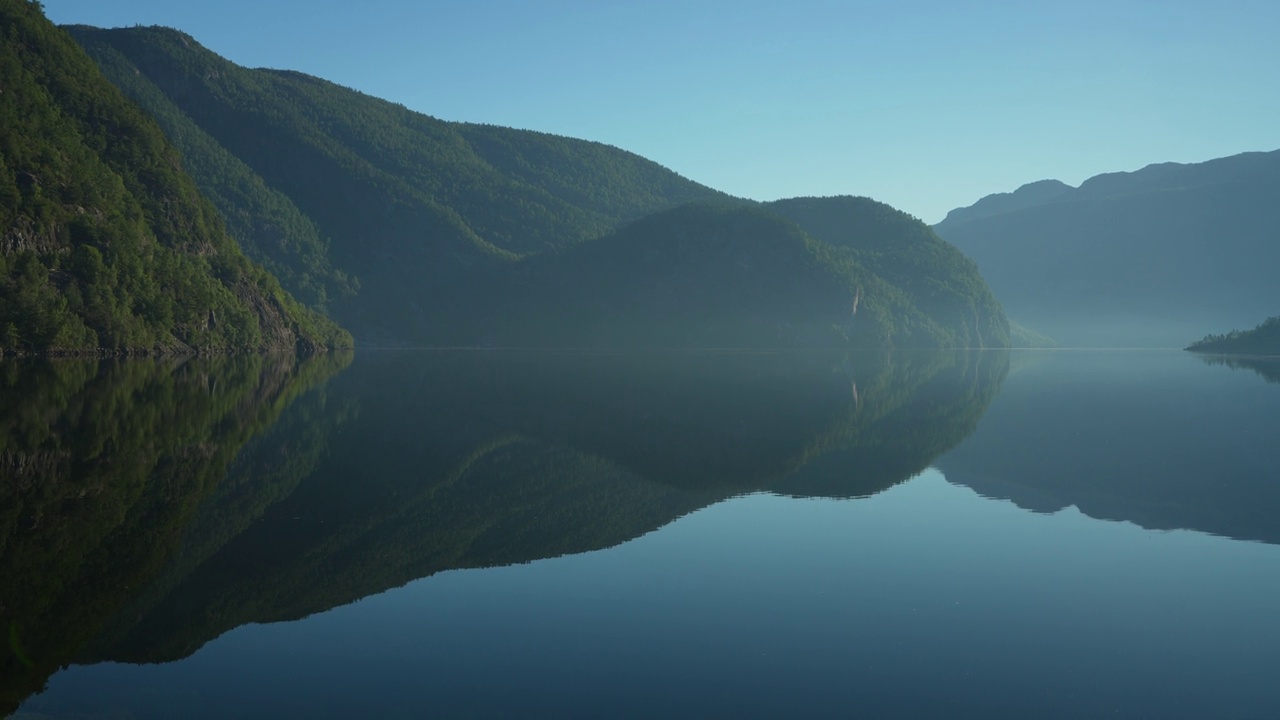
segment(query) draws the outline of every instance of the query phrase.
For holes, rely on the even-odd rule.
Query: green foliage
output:
[[[1202,353],[1260,355],[1280,355],[1280,316],[1274,316],[1265,320],[1253,329],[1246,331],[1234,330],[1224,334],[1211,334],[1189,345],[1186,350]]]
[[[185,34],[162,28],[97,29],[75,26],[71,30],[114,81],[157,118],[185,155],[194,175],[254,258],[270,267],[291,290],[375,343],[586,345],[749,345],[1004,346],[1009,342],[1006,320],[973,265],[918,221],[879,203],[857,198],[799,199],[756,207],[691,182],[645,159],[599,143],[485,125],[447,123],[300,73],[244,69],[206,50]],[[677,209],[685,203],[725,202],[725,211]]]
[[[322,237],[312,221],[298,209],[286,195],[267,186],[259,176],[192,121],[147,77],[137,72],[125,56],[101,38],[101,33],[78,26],[71,29],[108,77],[157,121],[183,157],[185,167],[225,218],[228,232],[252,258],[278,277],[290,293],[317,309],[324,309],[330,299],[353,296],[359,283],[331,266],[328,240]]]
[[[795,222],[814,238],[827,244],[848,250],[855,261],[905,294],[907,300],[937,327],[932,331],[947,338],[942,344],[975,347],[1006,347],[1009,343],[1009,328],[1001,307],[979,273],[976,264],[938,236],[923,222],[889,206],[867,198],[847,197],[787,199],[765,204],[769,210]]]
[[[467,284],[477,289],[477,300],[465,309],[453,341],[460,344],[492,344],[509,346],[720,347],[927,347],[1008,344],[1004,317],[978,277],[951,280],[954,269],[911,257],[922,240],[899,227],[881,228],[858,217],[842,217],[844,231],[899,249],[877,253],[856,241],[838,245],[821,241],[768,207],[744,203],[694,204],[647,216],[599,240],[521,261],[515,268],[471,276]],[[951,292],[923,295],[914,278],[929,274],[929,284]],[[948,261],[960,256],[914,220],[929,242],[942,246]],[[974,282],[956,289],[952,283]],[[894,273],[884,270],[894,261]]]
[[[0,127],[0,253],[0,352],[69,352],[95,349],[173,351],[309,346],[350,343],[343,332],[326,319],[303,312],[260,267],[251,264],[225,234],[215,209],[201,197],[159,128],[110,84],[74,40],[43,18],[38,4],[8,0],[0,1]]]
[[[437,338],[431,315],[442,305],[468,302],[467,289],[455,276],[471,266],[497,264],[597,237],[623,221],[688,200],[721,195],[634,155],[601,144],[507,129],[444,122],[300,73],[244,69],[213,54],[182,33],[162,28],[98,29],[74,26],[71,30],[116,83],[157,118],[185,155],[191,171],[252,257],[279,275],[285,286],[314,307],[325,308],[367,339],[420,340]]]

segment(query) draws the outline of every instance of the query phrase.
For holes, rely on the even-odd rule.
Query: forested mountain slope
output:
[[[1134,172],[1099,175],[1074,188],[1039,182],[1009,195],[987,197],[970,207],[953,211],[936,228],[940,235],[974,259],[1011,318],[1070,344],[1183,346],[1188,339],[1222,327],[1241,327],[1273,312],[1280,304],[1280,285],[1274,281],[1274,268],[1280,266],[1280,227],[1276,199],[1280,197],[1280,151],[1239,155],[1197,164],[1158,164]]]
[[[821,209],[823,234],[798,229],[772,207],[729,198],[637,156],[602,144],[507,128],[444,122],[301,73],[241,68],[203,48],[182,32],[161,28],[96,29],[73,26],[72,31],[118,84],[161,122],[249,252],[280,276],[289,288],[372,344],[784,346],[825,344],[1006,345],[1006,321],[970,264],[917,221],[874,202],[847,198],[803,201]],[[849,332],[856,302],[862,302],[865,331]],[[738,215],[696,204],[709,202],[739,207]]]
[[[371,337],[422,338],[412,318],[396,319],[457,293],[456,272],[477,264],[503,262],[600,236],[622,222],[690,200],[720,197],[720,193],[692,182],[638,156],[601,144],[512,129],[445,122],[301,73],[242,68],[203,48],[186,34],[163,28],[98,29],[70,28],[113,80],[158,119],[188,158],[196,178],[231,222],[248,251],[282,277],[296,292]]]
[[[1000,304],[980,274],[975,263],[918,219],[882,203],[864,197],[787,198],[766,204],[767,210],[795,222],[814,239],[848,252],[851,258],[904,293],[915,307],[938,325],[956,336],[954,343],[975,347],[1007,345],[1009,328]]]
[[[1185,348],[1193,352],[1227,354],[1280,355],[1280,316],[1272,316],[1251,330],[1245,331],[1234,330],[1224,334],[1211,334]]]
[[[183,171],[179,157],[156,124],[114,87],[68,34],[44,19],[39,5],[21,0],[2,0],[0,10],[0,353],[92,350],[173,351],[311,347],[350,343],[350,337],[328,320],[298,305],[268,272],[250,262],[226,234],[220,217]]]
[[[886,212],[897,212],[866,199],[832,198],[807,201],[831,211],[832,233],[858,239],[853,245],[823,242],[766,206],[739,204],[691,204],[643,218],[600,240],[524,261],[515,275],[504,273],[475,281],[490,301],[475,303],[484,315],[466,324],[480,334],[470,341],[503,345],[710,347],[956,347],[1007,346],[1007,321],[979,278],[974,295],[946,296],[945,283],[954,275],[911,253],[929,254],[910,229],[922,231],[940,244],[925,225],[911,218],[903,227],[884,228],[841,209],[840,205],[869,203]]]

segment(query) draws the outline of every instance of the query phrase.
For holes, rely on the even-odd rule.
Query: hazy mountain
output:
[[[1011,193],[998,193],[986,196],[970,206],[951,210],[943,221],[935,225],[935,230],[941,233],[969,221],[999,215],[1050,202],[1075,189],[1059,180],[1042,180],[1023,185]]]
[[[1066,344],[1149,345],[1184,346],[1187,340],[1220,328],[1248,326],[1280,307],[1280,284],[1274,283],[1274,268],[1280,265],[1280,226],[1275,199],[1280,196],[1280,151],[1239,155],[1196,164],[1157,164],[1135,172],[1098,175],[1075,188],[1037,183],[1009,195],[987,197],[972,206],[953,211],[935,229],[974,260],[1011,317]]]
[[[693,204],[645,217],[599,240],[523,261],[515,274],[504,271],[479,276],[469,284],[481,290],[469,305],[450,308],[438,320],[464,319],[456,342],[521,346],[794,347],[833,346],[887,347],[1004,346],[1008,344],[1008,324],[971,264],[919,222],[902,214],[900,225],[882,226],[848,209],[854,208],[901,216],[889,207],[865,199],[834,198],[804,202],[829,215],[833,226],[857,244],[823,242],[773,211],[775,205]],[[482,313],[479,318],[467,316],[471,309]],[[877,252],[879,244],[894,250]]]
[[[786,199],[765,204],[767,210],[795,222],[814,239],[849,252],[853,260],[906,295],[912,306],[955,338],[944,343],[972,347],[1007,346],[1009,327],[999,303],[981,276],[975,263],[916,218],[889,206],[866,198],[831,197]],[[874,298],[864,292],[863,300],[874,304]]]
[[[245,69],[217,56],[181,32],[160,28],[98,29],[74,26],[71,30],[114,81],[158,119],[185,155],[196,179],[219,207],[246,248],[303,298],[328,311],[363,340],[378,343],[568,345],[777,345],[846,343],[850,344],[1007,345],[1006,321],[973,267],[915,220],[871,201],[826,199],[800,202],[825,207],[827,229],[807,235],[756,210],[711,221],[708,209],[668,210],[696,200],[745,205],[630,153],[597,143],[499,127],[444,122],[301,73]],[[855,300],[865,296],[864,332],[849,333]],[[806,231],[809,215],[793,217]],[[767,205],[778,214],[792,205]]]
[[[298,305],[268,272],[250,262],[226,234],[218,214],[181,169],[180,159],[158,126],[114,87],[68,34],[45,20],[38,2],[0,1],[0,88],[0,341],[0,351],[69,351],[93,348],[180,351],[199,349],[295,348],[350,343],[350,337],[328,320]]]

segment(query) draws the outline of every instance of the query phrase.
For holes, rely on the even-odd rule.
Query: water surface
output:
[[[1185,353],[611,354],[405,353],[282,364],[268,360],[6,365],[4,521],[2,613],[11,634],[0,689],[19,717],[780,716],[975,716],[1267,717],[1280,699],[1269,672],[1280,663],[1278,504],[1280,385],[1268,383],[1269,364],[1211,365]]]

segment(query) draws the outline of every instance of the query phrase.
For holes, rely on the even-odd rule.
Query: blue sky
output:
[[[104,26],[165,25],[185,30],[208,48],[244,66],[298,69],[443,119],[493,123],[601,141],[642,154],[689,177],[736,195],[765,200],[789,196],[851,194],[875,197],[931,222],[984,195],[1050,176],[1074,185],[1092,175],[1166,161],[1193,162],[1245,151],[1280,149],[1280,3],[1273,0],[1005,2],[924,1],[766,2],[743,0],[608,2],[549,0],[523,2],[368,0],[360,3],[319,0],[44,0],[47,15],[56,22]]]

